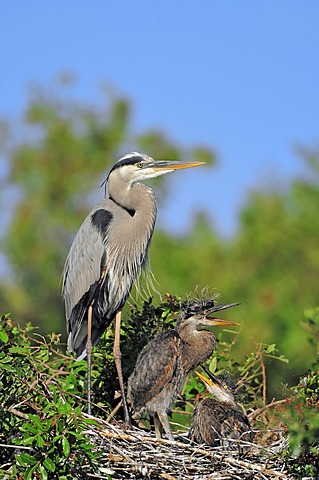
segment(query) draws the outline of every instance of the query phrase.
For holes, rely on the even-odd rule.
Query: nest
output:
[[[99,462],[99,474],[86,472],[89,478],[110,479],[155,479],[178,480],[194,479],[198,480],[219,479],[289,479],[284,462],[280,458],[280,454],[286,446],[286,440],[280,435],[273,440],[268,440],[268,447],[236,441],[232,447],[211,447],[203,445],[198,445],[190,441],[185,434],[175,435],[176,441],[155,438],[154,434],[133,427],[124,429],[123,424],[110,424],[103,420],[95,418],[97,424],[85,432],[89,438],[99,449],[102,453]]]

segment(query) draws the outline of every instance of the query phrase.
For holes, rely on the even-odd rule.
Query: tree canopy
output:
[[[178,159],[186,156],[213,164],[216,160],[213,151],[201,146],[185,147],[176,144],[164,131],[148,131],[134,134],[131,117],[132,106],[128,99],[108,95],[102,107],[84,105],[67,97],[57,89],[55,94],[38,92],[31,97],[19,127],[9,122],[2,125],[2,152],[7,172],[0,198],[2,210],[8,210],[7,195],[14,199],[8,224],[1,237],[1,247],[10,269],[0,283],[0,301],[3,313],[10,312],[12,316],[39,326],[41,332],[54,331],[64,332],[65,328],[59,283],[64,262],[71,242],[78,228],[91,208],[101,197],[97,189],[105,177],[108,169],[121,154],[134,149],[139,149],[156,158]],[[270,370],[270,393],[280,393],[281,383],[290,381],[291,375],[300,373],[309,367],[309,351],[306,347],[305,333],[301,325],[305,308],[318,304],[317,288],[319,265],[318,235],[319,229],[318,203],[319,197],[319,150],[299,150],[300,159],[307,165],[309,175],[293,180],[283,191],[272,187],[250,192],[247,202],[241,211],[238,228],[231,239],[226,240],[217,233],[202,211],[193,218],[190,229],[185,235],[176,236],[156,228],[151,247],[151,261],[159,292],[181,295],[207,285],[222,294],[221,301],[237,301],[242,303],[232,318],[242,323],[242,332],[236,347],[238,360],[251,352],[254,340],[278,345],[281,352],[291,360],[288,366],[284,364]],[[165,179],[159,179],[156,183],[159,199],[165,191]]]

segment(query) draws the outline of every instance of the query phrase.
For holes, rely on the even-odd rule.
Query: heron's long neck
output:
[[[140,266],[145,265],[149,244],[153,233],[157,211],[155,195],[151,189],[145,185],[138,183],[128,186],[127,183],[120,182],[118,178],[114,184],[111,180],[108,185],[108,190],[110,198],[121,208],[128,213],[125,222],[126,234],[126,243],[124,247],[130,257],[135,256],[135,264]],[[118,226],[114,225],[113,230],[116,237],[116,244],[120,244],[121,242],[125,242],[125,238],[123,238],[123,229],[116,230]],[[129,250],[127,244],[127,234],[131,238]]]
[[[205,330],[199,331],[191,329],[183,329],[179,334],[183,341],[183,358],[184,368],[186,373],[189,373],[193,370],[200,364],[206,361],[212,354],[214,350],[216,344],[216,340],[214,335],[210,332]]]
[[[119,184],[119,182],[114,183],[109,180],[108,190],[110,198],[118,205],[127,211],[132,216],[136,215],[143,217],[146,225],[147,219],[151,224],[155,221],[157,212],[156,201],[154,193],[151,188],[141,183],[137,183],[130,186],[127,183]]]

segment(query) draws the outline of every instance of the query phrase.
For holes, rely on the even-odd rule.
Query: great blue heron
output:
[[[211,331],[197,329],[202,326],[210,327],[216,325],[226,326],[231,325],[239,325],[236,323],[209,317],[214,313],[236,305],[236,303],[220,305],[214,305],[214,300],[210,299],[184,311],[176,324],[176,328],[164,331],[157,336],[143,349],[138,358],[133,372],[128,381],[128,397],[135,412],[134,417],[138,418],[145,414],[154,417],[154,421],[156,436],[160,439],[163,427],[169,439],[173,439],[167,414],[170,410],[188,375],[200,364],[208,359],[214,351],[216,339]]]
[[[199,166],[204,162],[156,161],[144,154],[133,152],[122,157],[111,169],[107,178],[108,196],[91,211],[79,229],[68,254],[63,272],[63,296],[67,321],[68,349],[76,354],[78,361],[88,355],[88,411],[91,412],[90,368],[92,348],[100,339],[107,326],[115,319],[114,357],[122,396],[125,421],[130,423],[124,392],[121,364],[120,335],[121,312],[133,283],[139,276],[147,258],[147,254],[154,227],[157,211],[155,196],[151,188],[138,182],[169,173],[174,170]]]
[[[254,435],[251,429],[249,421],[246,415],[240,411],[235,399],[234,393],[234,389],[230,383],[225,381],[214,375],[210,374],[211,379],[197,372],[196,373],[204,383],[208,391],[214,398],[206,398],[199,403],[193,414],[192,424],[189,433],[189,437],[198,443],[203,443],[214,446],[221,445],[227,446],[230,442],[238,439],[249,442],[253,440]]]

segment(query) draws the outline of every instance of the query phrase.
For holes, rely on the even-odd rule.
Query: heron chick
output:
[[[221,445],[226,446],[235,440],[242,440],[247,442],[251,442],[254,436],[247,417],[239,408],[236,402],[234,389],[231,384],[210,373],[210,379],[201,374],[196,372],[198,376],[204,383],[208,391],[214,398],[206,398],[199,403],[193,414],[193,418],[189,433],[189,437],[194,441],[200,444],[204,443],[208,445],[215,446]]]
[[[112,167],[107,178],[107,197],[91,211],[79,229],[68,254],[63,271],[63,297],[67,323],[68,349],[76,354],[78,360],[88,356],[88,412],[91,412],[90,368],[92,348],[97,344],[106,329],[115,318],[114,356],[123,402],[125,421],[130,423],[124,391],[121,362],[120,337],[121,312],[134,282],[139,276],[146,263],[149,246],[153,232],[157,211],[156,200],[152,189],[139,182],[182,169],[202,165],[202,162],[156,161],[144,154],[133,152],[123,157]]]
[[[134,370],[128,381],[128,397],[134,411],[134,417],[139,418],[144,414],[154,417],[154,421],[156,436],[160,439],[163,429],[171,441],[173,438],[167,414],[170,412],[172,406],[183,386],[188,375],[200,364],[208,359],[215,349],[216,339],[211,331],[197,329],[202,327],[237,325],[239,324],[210,316],[214,313],[236,305],[236,303],[220,305],[214,305],[214,300],[206,302],[206,309],[201,303],[201,311],[197,308],[188,308],[177,321],[175,329],[167,330],[156,336],[139,354]]]

